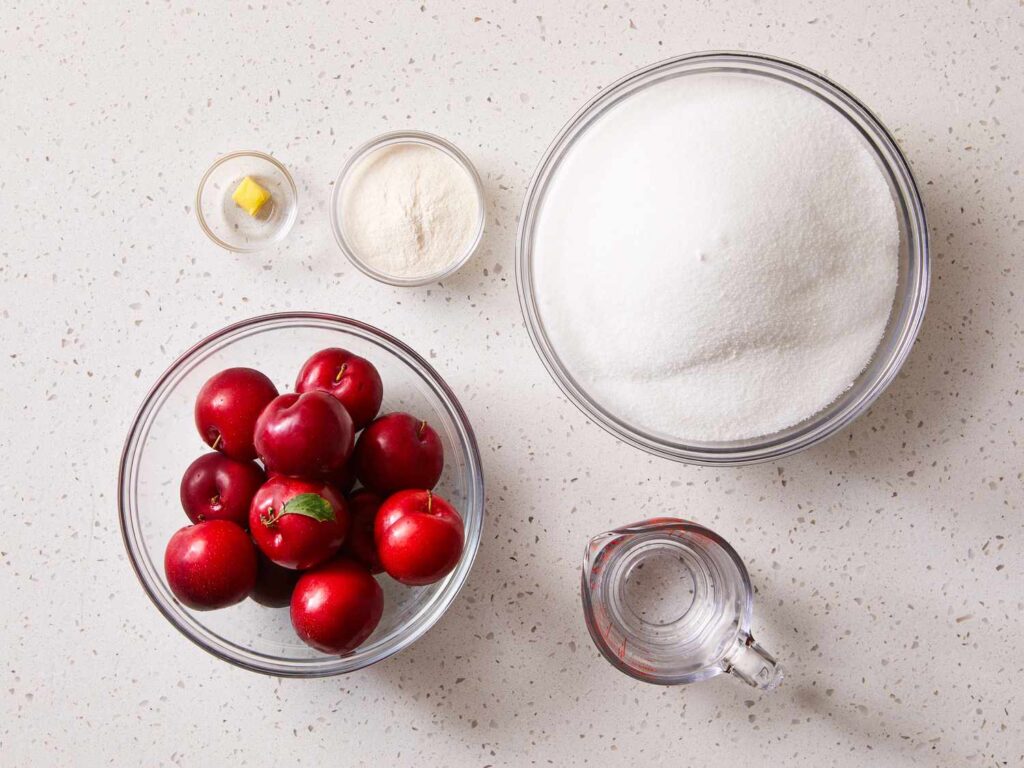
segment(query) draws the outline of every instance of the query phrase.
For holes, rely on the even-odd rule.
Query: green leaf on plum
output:
[[[334,509],[328,500],[316,493],[304,493],[295,496],[285,504],[281,514],[296,514],[306,516],[321,522],[328,522],[336,520]]]

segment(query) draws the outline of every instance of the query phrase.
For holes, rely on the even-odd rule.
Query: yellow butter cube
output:
[[[271,196],[268,190],[264,188],[250,177],[246,176],[239,184],[232,196],[234,202],[251,216],[255,217],[266,202]]]

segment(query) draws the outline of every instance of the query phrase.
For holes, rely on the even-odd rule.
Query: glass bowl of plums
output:
[[[282,313],[249,319],[211,334],[179,357],[155,383],[131,425],[121,460],[118,497],[121,528],[130,562],[152,603],[181,633],[213,655],[249,670],[285,677],[317,677],[357,671],[409,647],[442,616],[468,577],[481,537],[485,500],[480,455],[469,421],[450,388],[424,359],[397,338],[356,320],[319,313]]]

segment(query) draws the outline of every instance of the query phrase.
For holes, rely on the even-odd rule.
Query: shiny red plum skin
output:
[[[164,567],[168,585],[175,596],[181,603],[196,610],[209,610],[227,607],[245,599],[253,588],[256,578],[256,553],[250,538],[239,525],[225,520],[210,520],[180,529],[170,538],[165,552]]]
[[[180,483],[179,494],[182,506],[189,519],[194,523],[220,519],[227,520],[247,528],[249,509],[253,496],[266,479],[265,473],[260,466],[251,461],[238,461],[218,452],[201,455],[187,468]]]
[[[464,526],[461,516],[446,500],[427,490],[408,490],[396,493],[386,499],[378,511],[375,521],[375,541],[382,566],[391,577],[406,585],[417,586],[436,582],[452,571],[461,558],[464,540]]]
[[[357,476],[364,486],[383,496],[405,489],[432,489],[442,474],[444,463],[443,447],[437,434],[426,422],[406,413],[390,413],[375,420],[360,435],[353,457]]]
[[[342,654],[352,651],[371,635],[379,622],[383,612],[383,593],[377,581],[364,566],[345,558],[337,558],[318,568],[303,574],[296,585],[292,596],[290,614],[293,627],[300,638],[309,645],[325,653]]]
[[[249,513],[249,526],[252,537],[258,547],[271,561],[285,568],[308,569],[325,561],[336,553],[345,539],[349,524],[347,506],[342,496],[330,485],[321,481],[312,481],[277,475],[269,479],[257,492],[253,499]],[[286,504],[296,496],[307,493],[318,494],[331,505],[335,519],[324,521],[297,514],[281,514]]]
[[[340,348],[328,348],[315,353],[305,362],[296,380],[295,391],[301,393],[320,390],[329,393],[343,405],[351,416],[356,430],[361,430],[375,418],[380,408],[383,397],[383,384],[376,367],[366,359]]]
[[[268,472],[301,477],[326,477],[342,469],[353,453],[354,429],[350,415],[337,400],[325,392],[315,391],[305,393],[280,395],[267,405],[255,424],[255,447]]]
[[[195,423],[200,435],[206,444],[235,460],[246,461],[255,459],[257,454],[254,444],[254,427],[261,412],[279,393],[268,377],[253,368],[227,368],[213,376],[201,388],[196,400],[194,412]]]

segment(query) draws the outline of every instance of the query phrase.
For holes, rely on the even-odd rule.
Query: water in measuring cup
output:
[[[620,670],[646,681],[665,684],[694,682],[731,671],[755,686],[774,687],[782,676],[772,657],[757,646],[748,633],[752,612],[752,591],[746,569],[736,552],[714,532],[693,523],[665,518],[632,525],[599,535],[589,543],[584,563],[582,593],[588,628],[602,653]]]

